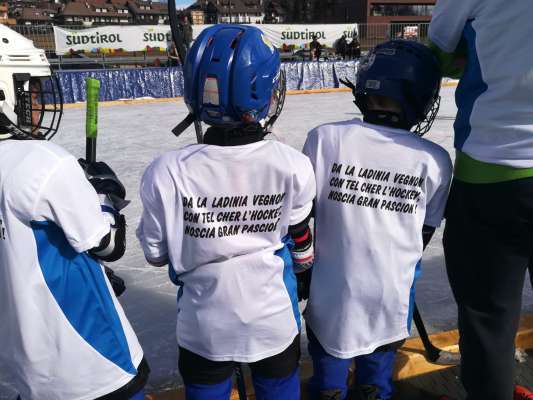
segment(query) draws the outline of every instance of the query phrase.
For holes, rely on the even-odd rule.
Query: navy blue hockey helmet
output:
[[[406,40],[392,40],[376,46],[368,55],[361,59],[357,74],[357,82],[353,91],[355,98],[355,103],[364,115],[365,121],[402,128],[409,130],[415,126],[414,132],[421,136],[428,132],[438,112],[440,101],[439,91],[442,76],[438,62],[431,50],[423,44]],[[402,112],[380,111],[368,106],[368,96],[375,96],[394,100]]]
[[[203,30],[188,52],[184,69],[185,89],[185,101],[191,113],[198,119],[210,125],[230,128],[248,125],[257,126],[267,131],[280,114],[285,98],[285,77],[280,68],[280,58],[278,50],[270,43],[259,29],[251,26],[219,24]]]

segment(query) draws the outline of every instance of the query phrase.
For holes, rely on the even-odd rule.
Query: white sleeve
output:
[[[295,173],[293,183],[294,185],[293,190],[294,196],[292,209],[291,211],[289,225],[294,225],[299,223],[309,216],[311,212],[313,204],[313,201],[316,195],[316,186],[315,177],[312,165],[308,157],[306,155],[299,164]]]
[[[309,158],[313,166],[314,169],[316,164],[317,141],[317,137],[316,130],[311,130],[308,134],[308,135],[304,144],[302,152]]]
[[[431,22],[429,28],[429,36],[432,42],[436,44],[440,49],[447,53],[453,53],[456,49],[459,43],[467,21],[475,17],[474,13],[475,3],[479,0],[438,0],[433,10]]]
[[[160,191],[160,184],[157,183],[156,168],[153,162],[147,169],[143,175],[140,186],[140,195],[143,207],[141,218],[136,234],[144,253],[146,259],[154,262],[165,261],[168,257],[164,203]]]
[[[442,221],[448,197],[453,168],[451,160],[447,153],[442,157],[442,161],[438,165],[434,180],[430,179],[427,185],[427,193],[426,212],[424,224],[433,227],[439,227]]]
[[[102,213],[98,195],[86,178],[83,171],[74,157],[70,156],[60,159],[44,180],[34,204],[32,213],[35,220],[46,220],[54,223],[63,230],[67,240],[76,252],[80,253],[98,246],[103,238],[110,230],[110,225]]]

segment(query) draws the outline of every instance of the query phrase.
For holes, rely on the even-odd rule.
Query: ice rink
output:
[[[177,348],[175,336],[176,310],[176,287],[168,280],[166,268],[158,269],[147,265],[135,237],[135,232],[141,213],[138,185],[144,169],[156,157],[166,151],[195,142],[194,132],[190,129],[177,140],[169,131],[187,114],[184,102],[175,102],[128,105],[102,106],[99,111],[99,133],[97,158],[110,164],[126,186],[131,203],[125,211],[128,223],[128,247],[125,256],[119,261],[109,265],[126,281],[127,291],[120,299],[141,343],[152,370],[148,390],[178,386],[181,382],[177,369]],[[360,114],[352,102],[353,98],[350,93],[328,93],[320,94],[287,96],[284,110],[276,126],[278,139],[300,150],[308,131],[315,126],[325,122],[359,118]],[[456,328],[456,307],[447,282],[442,249],[442,229],[439,229],[426,250],[423,262],[423,277],[418,281],[416,298],[423,317],[430,332],[452,329]],[[60,130],[54,141],[65,147],[76,156],[83,156],[85,152],[85,109],[66,109]],[[455,88],[443,88],[441,110],[432,130],[426,137],[444,147],[453,154],[453,139],[452,126],[456,111],[453,95]],[[9,382],[9,365],[0,365],[0,399],[11,399],[16,396]],[[524,311],[533,312],[533,294],[528,280],[524,290]],[[482,286],[471,290],[485,290]]]

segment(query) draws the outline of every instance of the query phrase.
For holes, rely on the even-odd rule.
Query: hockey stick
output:
[[[86,159],[87,167],[92,163],[96,163],[96,151],[98,128],[97,118],[98,110],[98,105],[100,90],[100,81],[92,78],[87,78],[86,82]],[[116,275],[112,269],[103,264],[105,273],[109,280],[116,296],[119,297],[126,289],[125,283],[123,279]],[[129,201],[120,199],[115,200],[124,207],[129,203]],[[84,170],[88,179],[90,176],[87,170]]]
[[[415,324],[425,349],[426,357],[429,362],[441,365],[459,365],[461,361],[461,357],[460,353],[456,353],[443,350],[434,346],[430,339],[421,316],[415,301],[413,316]]]
[[[246,386],[245,384],[244,375],[242,369],[242,364],[238,363],[237,363],[234,369],[235,374],[237,383],[237,388],[240,400],[247,400]]]
[[[86,81],[86,158],[87,163],[92,163],[96,161],[96,152],[97,130],[97,121],[98,105],[100,86],[100,81],[92,78],[87,78]]]
[[[185,65],[187,50],[183,35],[179,27],[177,14],[175,0],[168,0],[168,11],[172,37],[174,43],[181,63],[184,77],[185,79]],[[203,142],[203,135],[201,123],[193,113],[190,113],[182,122],[172,129],[172,131],[175,136],[179,136],[187,127],[194,123],[195,130],[198,144]]]

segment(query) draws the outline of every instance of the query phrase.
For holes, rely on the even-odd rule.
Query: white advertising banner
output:
[[[171,40],[170,27],[163,25],[151,25],[149,26],[106,26],[95,28],[75,30],[64,29],[54,26],[54,36],[56,48],[56,53],[59,55],[67,54],[71,51],[104,51],[111,50],[140,51],[144,50],[148,47],[166,49]]]
[[[167,49],[171,40],[170,26],[165,25],[141,25],[137,26],[106,26],[87,29],[73,30],[65,29],[54,26],[54,35],[57,55],[67,54],[72,51],[99,52],[112,52],[116,50],[131,51],[142,51],[147,48],[154,48]],[[311,41],[314,35],[322,45],[332,46],[334,42],[344,34],[349,38],[353,37],[357,32],[357,24],[302,25],[270,24],[254,25],[262,30],[273,45],[280,48],[284,45],[302,47]],[[193,25],[193,38],[197,37],[208,25]]]
[[[280,48],[284,45],[293,45],[297,47],[301,47],[306,44],[312,41],[314,35],[317,37],[318,42],[329,47],[333,46],[334,42],[344,34],[349,38],[353,38],[354,34],[358,32],[357,24],[331,24],[317,25],[313,24],[305,25],[266,24],[265,24],[257,26],[265,33],[267,38],[271,41],[274,46]]]

